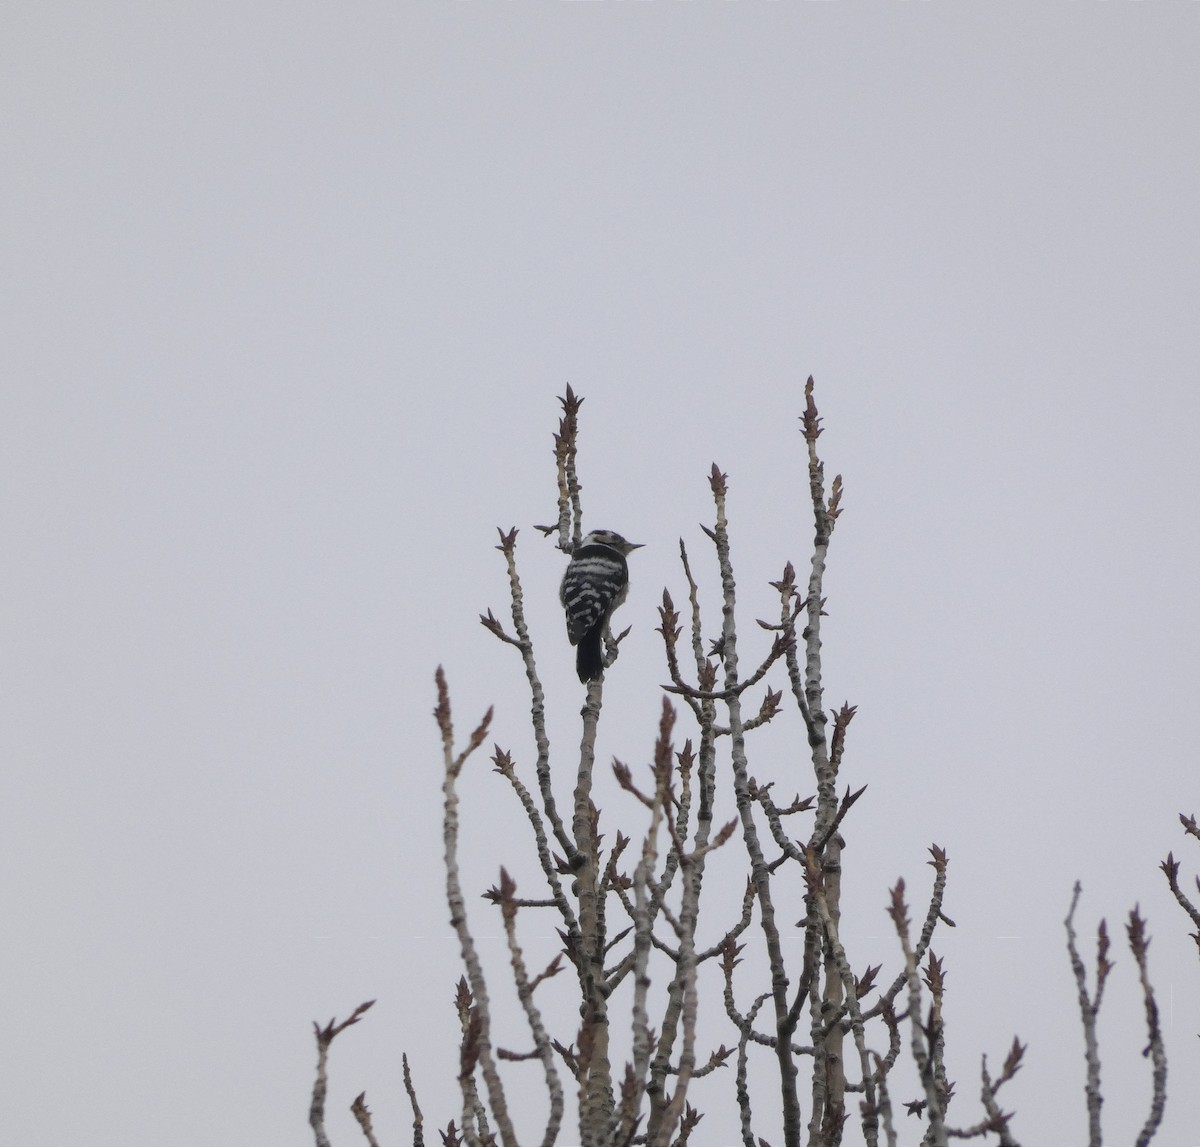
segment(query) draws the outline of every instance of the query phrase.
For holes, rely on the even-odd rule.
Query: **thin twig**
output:
[[[1167,1065],[1157,1006],[1147,969],[1147,951],[1150,940],[1145,931],[1145,923],[1136,907],[1131,911],[1127,931],[1128,941],[1139,971],[1139,980],[1142,988],[1148,1035],[1148,1044],[1143,1053],[1151,1059],[1153,1064],[1151,1109],[1136,1141],[1136,1147],[1147,1147],[1161,1123],[1165,1109]]]
[[[922,1013],[921,986],[916,955],[910,941],[908,909],[904,899],[904,882],[901,878],[892,891],[889,912],[901,944],[905,962],[905,979],[908,989],[908,1015],[911,1051],[925,1094],[925,1102],[929,1120],[929,1128],[925,1141],[936,1147],[946,1147],[947,1136],[944,1121],[943,1099],[935,1080],[926,1031],[921,1019]]]
[[[351,1105],[351,1110],[363,1133],[369,1147],[380,1147],[374,1133],[370,1113],[365,1100],[365,1092],[358,1095]]]
[[[785,1147],[799,1147],[801,1138],[800,1108],[797,1090],[797,1070],[791,1049],[791,1030],[788,1003],[788,980],[770,886],[770,876],[754,822],[740,700],[735,610],[736,606],[736,585],[732,567],[726,510],[727,476],[714,464],[709,476],[716,512],[715,528],[711,533],[716,549],[722,584],[723,624],[721,641],[736,801],[760,909],[760,922],[767,948],[778,1037],[775,1048],[779,1070]]]
[[[339,1023],[333,1018],[324,1028],[314,1022],[314,1029],[318,1050],[318,1066],[310,1106],[309,1121],[315,1136],[316,1147],[330,1147],[324,1123],[327,1088],[327,1062],[329,1047],[336,1036],[349,1027],[357,1023],[375,1001],[367,1001],[357,1007],[348,1019]]]
[[[508,1112],[504,1091],[492,1054],[490,1038],[490,1011],[486,984],[481,963],[468,925],[457,860],[458,822],[456,782],[466,760],[486,739],[492,716],[490,708],[471,736],[467,746],[455,755],[449,693],[443,670],[439,665],[436,675],[438,699],[435,715],[442,736],[445,778],[443,785],[443,836],[447,899],[451,915],[451,924],[457,935],[473,998],[474,1030],[466,1045],[482,1072],[492,1113],[498,1126],[504,1147],[516,1147],[516,1139]],[[464,1092],[464,1134],[471,1135],[470,1071],[461,1073]]]
[[[418,1102],[406,1053],[402,1055],[403,1082],[413,1114],[413,1147],[424,1147],[423,1126],[423,1117]]]
[[[537,1056],[542,1064],[550,1100],[550,1111],[542,1142],[542,1147],[551,1147],[557,1137],[562,1122],[564,1107],[562,1086],[554,1062],[552,1045],[533,995],[536,985],[558,970],[557,958],[545,974],[531,981],[526,969],[523,953],[519,945],[516,932],[517,904],[515,883],[505,869],[501,868],[499,887],[499,900],[517,995],[524,1011],[533,1037]]]
[[[1097,1016],[1100,1008],[1106,979],[1113,965],[1107,958],[1108,942],[1105,922],[1101,920],[1098,931],[1097,973],[1095,995],[1090,997],[1087,988],[1085,967],[1076,947],[1076,934],[1074,928],[1074,916],[1082,891],[1082,885],[1077,881],[1074,886],[1069,912],[1064,922],[1068,940],[1068,951],[1077,988],[1085,1041],[1086,1091],[1089,1126],[1089,1147],[1100,1147],[1102,1140],[1100,1113],[1103,1100],[1100,1085],[1100,1064],[1096,1031]]]
[[[517,531],[514,527],[507,534],[500,530],[501,542],[497,547],[505,557],[510,589],[511,613],[518,639],[511,642],[520,650],[531,697],[530,719],[537,750],[536,773],[543,806],[555,839],[570,860],[575,844],[568,834],[558,811],[551,782],[550,755],[550,743],[546,728],[545,695],[537,670],[532,641],[525,616],[523,592],[516,564],[516,543]],[[535,823],[535,832],[545,833]]]

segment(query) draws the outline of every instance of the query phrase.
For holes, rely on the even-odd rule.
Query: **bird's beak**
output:
[[[631,550],[639,548],[643,548],[644,544],[640,543],[627,543],[629,549]]]

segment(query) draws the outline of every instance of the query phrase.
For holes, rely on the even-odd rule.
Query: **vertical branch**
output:
[[[518,909],[515,883],[502,866],[496,899],[500,906],[517,994],[529,1024],[537,1055],[541,1062],[550,1099],[550,1112],[541,1147],[551,1147],[557,1137],[562,1120],[564,1107],[562,1086],[554,1063],[552,1046],[539,1010],[533,1000],[533,993],[536,983],[531,983],[516,933],[516,920]],[[558,956],[544,975],[549,976],[558,972]]]
[[[370,1113],[365,1100],[365,1092],[359,1094],[351,1105],[351,1111],[360,1127],[369,1147],[380,1147],[374,1131]]]
[[[621,1141],[632,1140],[650,1068],[651,1038],[647,1002],[650,985],[649,958],[652,942],[652,911],[657,898],[654,879],[658,853],[657,838],[667,811],[672,763],[671,737],[676,713],[664,696],[654,760],[654,792],[650,802],[650,823],[643,841],[642,855],[636,868],[633,881],[634,925],[633,1059],[631,1084],[624,1105],[626,1110],[621,1129]]]
[[[824,959],[820,1009],[824,1030],[821,1047],[825,1090],[825,1110],[822,1121],[826,1142],[834,1143],[841,1137],[832,1135],[833,1125],[845,1117],[845,1096],[844,1037],[842,1024],[836,1020],[845,1006],[844,984],[838,966],[838,958],[834,940],[840,926],[841,855],[842,836],[833,832],[820,860],[824,888],[823,906],[829,922],[823,943]]]
[[[1147,1147],[1159,1127],[1164,1113],[1167,1064],[1159,1020],[1158,1010],[1147,969],[1147,950],[1150,941],[1145,932],[1145,924],[1136,907],[1131,911],[1127,931],[1128,940],[1137,965],[1142,989],[1148,1032],[1148,1044],[1143,1053],[1151,1058],[1153,1066],[1151,1109],[1136,1141],[1136,1147]]]
[[[809,1123],[809,1147],[824,1147],[823,1127],[829,1094],[829,1077],[826,1064],[828,1031],[821,1003],[821,988],[819,974],[821,956],[827,945],[816,908],[810,896],[808,910],[805,920],[804,973],[791,1007],[791,1014],[797,1023],[806,1002],[809,1010],[809,1024],[813,1050],[813,1061],[810,1075],[811,1097],[811,1109]]]
[[[476,1086],[475,1072],[479,1062],[479,1039],[481,1028],[481,1017],[473,1002],[473,998],[465,976],[458,980],[454,1003],[460,1027],[459,1066],[459,1082],[463,1102],[461,1122],[463,1135],[468,1147],[481,1147],[488,1142],[491,1133],[486,1108]]]
[[[608,1011],[604,978],[605,924],[596,828],[598,814],[591,798],[597,728],[602,700],[602,681],[590,681],[582,714],[583,726],[573,808],[572,835],[568,835],[558,818],[550,784],[548,751],[544,757],[539,740],[538,778],[547,814],[574,873],[573,889],[578,901],[578,938],[573,956],[580,980],[582,1021],[579,1034],[580,1132],[584,1147],[596,1147],[608,1127],[614,1107],[609,1050]],[[559,399],[564,411],[554,438],[558,493],[558,519],[555,527],[540,527],[546,534],[557,532],[559,550],[571,554],[582,541],[582,510],[577,467],[578,412],[583,402],[568,384],[565,397]],[[535,723],[540,715],[541,690],[539,685],[534,690]]]
[[[485,740],[492,716],[492,708],[488,710],[463,751],[455,756],[449,695],[443,670],[439,665],[436,675],[438,698],[435,715],[442,737],[445,777],[443,785],[444,806],[443,821],[444,858],[447,884],[447,899],[451,914],[451,924],[457,934],[474,1001],[475,1035],[470,1041],[474,1058],[481,1067],[492,1112],[497,1122],[504,1147],[516,1147],[516,1139],[507,1110],[506,1099],[491,1051],[489,1002],[482,966],[469,929],[457,863],[458,813],[456,781],[467,758]]]
[[[647,1143],[657,1143],[673,1102],[667,1094],[666,1085],[680,1022],[685,1024],[685,1041],[695,1025],[684,1014],[689,1007],[694,1011],[694,940],[706,853],[711,833],[715,784],[715,702],[710,695],[691,702],[700,726],[700,749],[694,757],[690,739],[678,757],[683,791],[673,836],[674,844],[656,895],[661,899],[676,865],[683,865],[683,899],[680,910],[680,947],[673,976],[667,987],[667,997],[647,1089],[650,1105],[646,1133]],[[715,681],[715,671],[703,654],[698,589],[691,572],[685,545],[680,541],[680,557],[689,587],[692,624],[692,650],[702,690],[710,692]],[[678,620],[669,593],[664,590],[664,603],[659,612],[671,679],[682,685],[676,651]],[[699,798],[691,858],[687,858],[683,840],[688,830],[688,815],[691,805],[688,777],[694,760]],[[674,1095],[682,1095],[678,1086]]]
[[[695,1069],[695,1041],[698,1006],[696,979],[697,964],[694,937],[697,902],[699,887],[697,872],[698,857],[692,854],[683,861],[684,875],[684,905],[680,920],[680,951],[677,976],[682,1003],[682,1046],[674,1092],[664,1113],[652,1147],[667,1147],[675,1128],[683,1116],[688,1088]]]
[[[761,1147],[762,1141],[754,1136],[752,1126],[752,1106],[748,1082],[748,1045],[750,1041],[754,1022],[761,1008],[770,997],[770,993],[763,993],[757,997],[739,1026],[739,1034],[736,1086],[736,1096],[738,1104],[743,1147]],[[731,977],[732,968],[726,967],[726,987],[727,1011],[731,1011],[730,1004],[732,998]]]
[[[805,410],[802,417],[803,435],[807,446],[810,495],[814,522],[814,538],[805,606],[806,622],[802,635],[805,663],[801,674],[798,649],[788,650],[787,661],[792,690],[806,724],[817,787],[818,802],[810,845],[818,854],[827,909],[835,931],[840,921],[841,853],[845,841],[835,829],[838,803],[836,793],[837,773],[845,730],[853,711],[845,705],[835,725],[835,750],[831,752],[826,732],[828,718],[824,710],[821,629],[824,602],[823,581],[831,536],[840,511],[841,475],[834,478],[831,496],[826,502],[823,464],[817,452],[817,441],[823,429],[814,398],[814,382],[810,375],[805,386]],[[845,1079],[842,1026],[826,1022],[840,1011],[843,1003],[843,984],[831,946],[826,944],[820,1007],[825,1035],[818,1050],[821,1080],[814,1077],[814,1089],[836,1118],[844,1113]],[[792,573],[790,564],[785,572],[785,589],[790,589]],[[819,1116],[814,1110],[813,1124]]]
[[[318,1062],[310,1108],[309,1122],[314,1132],[316,1147],[330,1147],[324,1123],[325,1104],[327,1093],[327,1062],[328,1048],[331,1037],[322,1039],[323,1031],[315,1024],[318,1047]]]
[[[583,1147],[597,1147],[613,1113],[614,1107],[609,1049],[608,1007],[604,981],[605,932],[603,910],[599,894],[599,851],[596,833],[597,812],[591,798],[594,768],[596,738],[603,691],[602,678],[588,682],[587,697],[582,712],[583,730],[574,800],[574,820],[575,851],[571,858],[575,871],[575,887],[578,900],[581,946],[578,965],[582,994],[583,1029],[588,1047],[580,1120]]]
[[[805,664],[802,688],[798,689],[797,674],[793,674],[793,687],[806,721],[818,787],[818,810],[814,828],[814,840],[824,836],[836,813],[836,768],[832,765],[825,732],[827,717],[823,709],[823,688],[821,654],[821,619],[823,615],[823,581],[831,535],[840,512],[841,478],[835,476],[831,498],[826,504],[824,486],[824,466],[817,453],[817,439],[823,431],[813,396],[814,384],[810,375],[805,387],[806,409],[802,417],[804,437],[807,445],[810,493],[812,502],[815,530],[807,597],[805,601],[807,620],[803,633]],[[796,661],[796,656],[789,654],[789,670]]]
[[[737,826],[737,820],[730,820],[713,840],[688,851],[680,834],[671,828],[673,847],[680,860],[683,876],[683,891],[679,916],[675,928],[679,943],[676,976],[671,988],[681,1001],[682,1046],[674,1091],[655,1136],[646,1138],[651,1147],[667,1147],[676,1125],[680,1126],[680,1136],[676,1143],[684,1142],[700,1117],[686,1102],[687,1092],[696,1066],[695,1047],[698,1000],[696,981],[699,958],[696,951],[695,938],[704,863],[708,851],[722,846],[731,837]],[[727,1053],[723,1046],[718,1054],[722,1063]]]
[[[423,1126],[423,1117],[417,1099],[406,1054],[402,1054],[403,1081],[413,1114],[413,1147],[424,1147]]]
[[[1068,915],[1064,922],[1068,939],[1068,951],[1077,988],[1085,1040],[1086,1092],[1089,1123],[1089,1147],[1100,1147],[1102,1140],[1100,1114],[1103,1101],[1100,1086],[1100,1065],[1096,1032],[1097,1017],[1101,1004],[1106,979],[1113,966],[1107,956],[1109,944],[1105,921],[1101,921],[1098,930],[1097,969],[1095,997],[1089,997],[1086,982],[1086,970],[1077,950],[1074,916],[1083,887],[1077,880],[1075,885]]]
[[[955,1088],[947,1077],[944,1058],[945,1041],[943,1009],[945,974],[942,963],[928,946],[932,933],[930,922],[944,921],[952,928],[954,923],[941,913],[941,904],[944,896],[948,866],[947,851],[935,844],[929,848],[932,859],[927,862],[935,871],[935,883],[931,903],[938,906],[935,914],[931,911],[927,913],[926,926],[922,931],[923,951],[928,950],[925,981],[933,1000],[930,1022],[930,1051],[934,1084],[940,1098],[942,1113],[947,1111]]]
[[[839,935],[838,926],[830,910],[821,874],[810,851],[805,872],[812,892],[812,902],[820,919],[826,945],[845,995],[846,1006],[851,1018],[851,1026],[860,1063],[865,1101],[863,1124],[864,1136],[868,1147],[878,1147],[878,1105],[875,1082],[865,1041],[864,1021],[858,1002],[855,980]],[[838,1096],[842,1110],[844,1114],[844,1096]],[[828,1102],[836,1102],[831,1095]],[[827,1056],[829,1046],[826,1040]]]
[[[566,831],[558,811],[552,788],[550,769],[550,745],[546,728],[544,691],[537,671],[532,642],[524,613],[523,593],[515,558],[517,528],[506,533],[499,530],[500,544],[496,547],[505,557],[510,588],[511,610],[516,639],[508,638],[490,613],[481,619],[485,627],[520,650],[531,695],[531,721],[537,752],[536,772],[543,806],[556,840],[569,857],[574,848],[574,843]]]
[[[558,519],[556,527],[545,527],[546,532],[559,532],[559,549],[570,554],[582,538],[580,488],[576,468],[577,453],[578,413],[584,399],[575,395],[569,384],[565,396],[559,399],[563,409],[558,431],[554,436],[558,491]]]
[[[788,1008],[788,980],[770,887],[770,871],[764,857],[753,817],[753,799],[750,792],[747,756],[739,690],[736,620],[736,587],[732,567],[725,505],[727,478],[714,464],[709,478],[716,509],[715,530],[710,533],[715,543],[722,582],[723,614],[721,645],[724,670],[724,688],[728,713],[736,802],[742,826],[744,843],[751,862],[751,875],[760,907],[760,921],[766,943],[771,977],[777,1036],[775,1049],[779,1067],[785,1147],[800,1147],[801,1121],[797,1087],[797,1070],[792,1051],[791,1035],[795,1025]]]
[[[660,1128],[672,1124],[670,1108],[675,1101],[666,1094],[666,1082],[670,1069],[670,1058],[682,1023],[684,1046],[679,1077],[674,1094],[682,1104],[682,1063],[694,1064],[693,1049],[697,1005],[696,998],[696,966],[695,935],[707,844],[697,844],[693,852],[681,855],[683,882],[682,902],[679,915],[679,948],[674,976],[668,985],[668,996],[651,1071],[650,1092],[651,1107],[647,1130],[647,1141],[654,1144],[661,1135]],[[707,843],[707,828],[703,837]]]
[[[887,1147],[897,1147],[897,1138],[892,1117],[892,1109],[890,1097],[887,1086],[887,1068],[882,1058],[872,1052],[875,1062],[875,1070],[873,1075],[877,1082],[878,1090],[878,1116],[883,1128]]]
[[[835,831],[837,811],[836,781],[841,746],[831,753],[826,732],[828,718],[824,710],[821,653],[821,619],[823,615],[823,580],[831,535],[840,510],[841,478],[835,478],[831,497],[826,503],[823,465],[817,453],[817,440],[823,430],[813,396],[814,384],[811,377],[806,381],[803,433],[807,445],[809,485],[815,528],[807,595],[800,607],[807,615],[802,635],[804,664],[795,642],[785,651],[791,690],[806,726],[818,793],[817,811],[809,844],[821,867],[826,910],[836,932],[840,917],[841,852],[845,840]],[[806,938],[806,966],[820,949],[825,957],[822,985],[805,983],[805,993],[812,991],[812,1023],[814,1031],[813,1112],[810,1121],[810,1143],[836,1140],[840,1135],[833,1126],[844,1117],[846,1084],[843,1057],[843,1026],[828,1021],[839,1014],[843,1006],[843,984],[832,945],[824,943],[815,916],[810,913]],[[772,583],[781,593],[781,622],[785,632],[794,631],[795,571],[789,562],[780,582]],[[803,1001],[799,993],[790,1010],[790,1022],[794,1028]],[[849,716],[837,726],[843,736]]]
[[[911,1034],[911,1050],[925,1093],[930,1126],[924,1141],[936,1147],[946,1147],[947,1137],[944,1121],[943,1099],[936,1084],[931,1056],[926,1041],[926,1032],[922,1023],[922,1006],[918,960],[910,941],[908,909],[904,899],[905,882],[901,878],[892,891],[889,911],[900,941],[905,962],[905,979],[908,989],[908,1016]]]
[[[705,844],[712,822],[712,808],[715,792],[715,735],[716,713],[715,703],[710,697],[700,700],[700,723],[701,735],[697,779],[700,797],[696,841],[697,845]],[[688,584],[692,621],[692,648],[697,670],[697,679],[702,690],[711,690],[715,682],[715,671],[703,652],[701,618],[698,596],[698,588],[691,571],[686,549],[681,538],[680,545],[681,561]]]
[[[930,1073],[934,1088],[939,1097],[939,1106],[943,1114],[947,1113],[953,1090],[946,1074],[944,1060],[945,1043],[944,1030],[944,995],[945,973],[941,960],[930,949],[924,972],[923,980],[931,995],[931,1005],[927,1029],[930,1063]]]

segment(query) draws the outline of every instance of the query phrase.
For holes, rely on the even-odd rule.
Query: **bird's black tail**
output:
[[[597,627],[591,632],[583,636],[577,645],[577,670],[580,681],[584,683],[597,679],[602,675],[603,667],[602,636],[601,627]]]

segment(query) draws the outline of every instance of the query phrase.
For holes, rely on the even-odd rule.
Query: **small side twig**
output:
[[[339,1023],[333,1018],[323,1027],[314,1022],[314,1029],[318,1050],[318,1063],[310,1107],[309,1121],[314,1133],[316,1147],[330,1147],[324,1123],[327,1088],[327,1060],[329,1048],[334,1038],[347,1028],[357,1023],[375,1001],[371,1000],[359,1005],[347,1019]]]
[[[1200,910],[1183,892],[1178,882],[1179,862],[1175,860],[1172,851],[1160,866],[1168,882],[1171,892],[1181,907],[1188,915],[1197,931],[1189,934],[1196,944],[1198,955],[1200,955]],[[1200,840],[1200,827],[1197,823],[1195,816],[1180,815],[1179,819],[1186,833]],[[1200,890],[1200,876],[1196,881],[1198,890]]]

